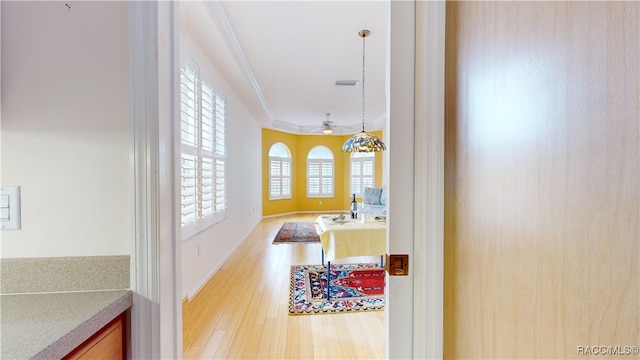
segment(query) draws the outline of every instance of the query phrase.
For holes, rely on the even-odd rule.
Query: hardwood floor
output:
[[[284,221],[314,221],[317,215],[301,214],[262,220],[245,240],[191,301],[183,303],[183,341],[184,359],[383,359],[385,352],[385,332],[384,311],[292,316],[288,314],[288,305],[290,266],[298,264],[319,264],[321,260],[321,248],[319,244],[272,245],[272,240]],[[375,262],[376,258],[359,258],[343,259],[335,262]]]

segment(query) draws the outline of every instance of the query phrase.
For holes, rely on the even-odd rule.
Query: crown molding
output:
[[[217,19],[217,21],[236,59],[239,64],[242,71],[250,82],[255,94],[259,101],[269,121],[274,122],[273,118],[266,100],[240,45],[222,5],[220,1],[209,1],[208,3]]]

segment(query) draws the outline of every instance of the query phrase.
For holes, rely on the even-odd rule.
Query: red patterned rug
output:
[[[326,279],[326,267],[321,265],[295,265],[291,267],[291,276],[289,310],[290,315],[366,311],[383,310],[384,306],[385,271],[376,264],[331,264],[331,302],[326,299],[327,284]]]
[[[272,243],[274,244],[295,243],[319,243],[320,239],[317,234],[315,226],[313,222],[285,222],[275,237]]]

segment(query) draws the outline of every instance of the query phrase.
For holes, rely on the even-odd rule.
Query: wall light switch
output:
[[[1,196],[0,194],[0,208],[8,208],[9,206],[9,196],[7,195],[2,194]]]
[[[17,229],[21,229],[20,212],[20,186],[8,186],[6,187],[0,187],[0,229],[4,230]]]
[[[0,221],[9,221],[9,196],[7,195],[0,195]]]

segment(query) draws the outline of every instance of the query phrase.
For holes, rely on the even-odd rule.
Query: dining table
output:
[[[348,216],[332,215],[322,215],[317,218],[315,222],[316,231],[320,237],[322,248],[322,264],[327,263],[327,300],[330,300],[330,296],[329,287],[331,279],[330,273],[332,260],[349,257],[366,256],[380,256],[380,266],[384,267],[383,261],[386,250],[386,216],[378,215],[367,215],[361,214],[359,219],[352,219]]]

